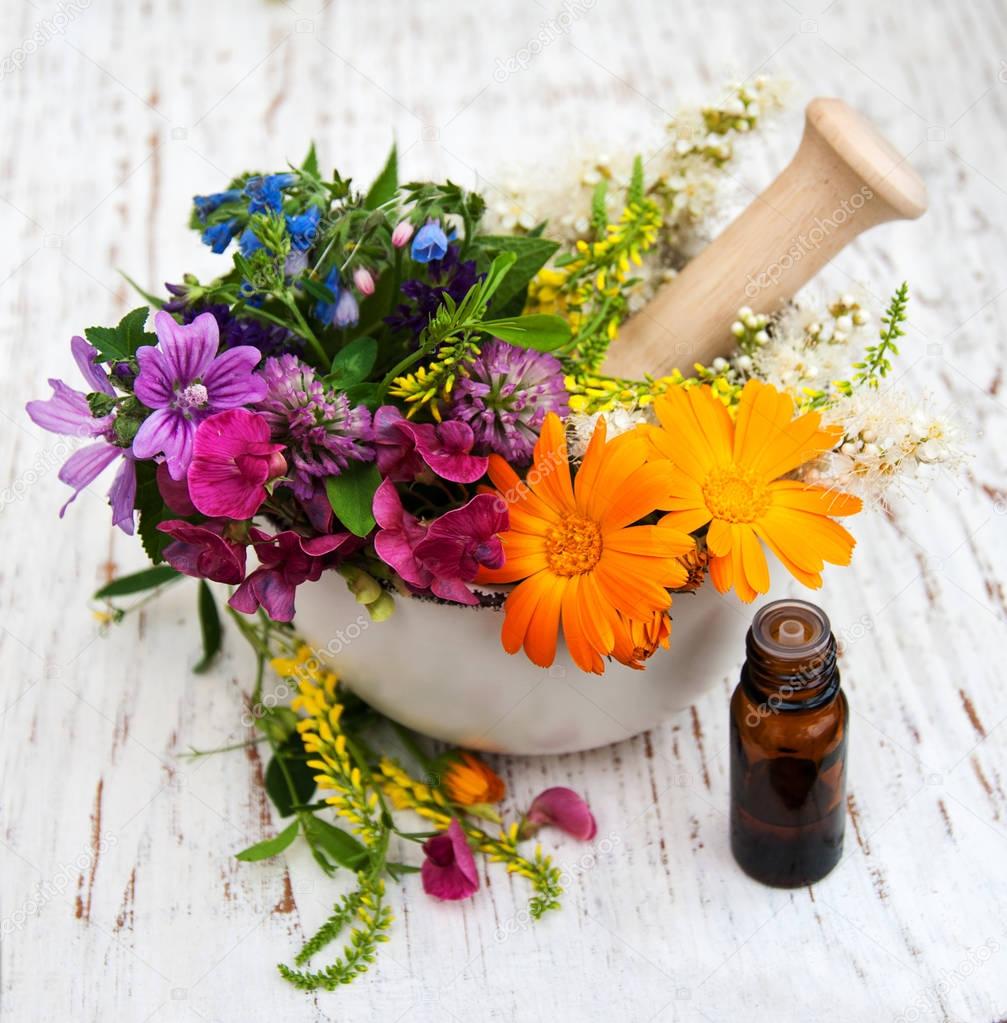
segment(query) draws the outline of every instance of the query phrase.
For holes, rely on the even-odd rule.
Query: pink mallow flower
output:
[[[527,838],[534,834],[543,826],[551,825],[559,828],[578,840],[592,840],[597,832],[596,821],[587,804],[577,793],[566,787],[553,787],[542,792],[533,801],[521,825],[521,836]]]
[[[249,532],[260,565],[238,588],[228,602],[234,609],[247,614],[254,614],[261,605],[274,621],[290,621],[294,618],[295,605],[294,600],[296,587],[305,581],[317,581],[328,566],[326,557],[354,539],[350,533],[346,532],[307,539],[292,531],[284,531],[272,536],[253,526]]]
[[[488,467],[488,458],[471,454],[475,441],[473,430],[467,423],[452,420],[436,425],[414,423],[407,419],[393,406],[382,406],[375,413],[373,419],[373,440],[378,468],[384,477],[398,481],[412,481],[427,467],[443,479],[461,483],[473,483],[485,475]]]
[[[475,861],[463,830],[457,820],[452,820],[446,832],[428,839],[422,847],[426,857],[421,869],[421,878],[424,890],[427,894],[443,900],[455,901],[471,897],[479,889],[479,880]]]
[[[189,496],[194,506],[204,515],[235,520],[249,519],[254,515],[268,495],[266,484],[286,473],[286,463],[282,455],[283,445],[270,443],[270,425],[262,415],[243,409],[234,409],[211,416],[202,422],[196,431],[187,480]]]
[[[170,313],[161,310],[153,317],[158,346],[143,346],[135,353],[139,368],[134,387],[136,397],[153,412],[142,424],[133,440],[132,453],[141,460],[163,454],[172,478],[178,480],[184,477],[193,456],[193,444],[198,424],[214,413],[243,406],[261,400],[266,392],[266,383],[253,372],[262,354],[253,346],[238,346],[219,354],[219,325],[211,313],[202,313],[189,324],[178,324]]]
[[[419,590],[427,589],[443,599],[469,605],[477,604],[478,600],[466,584],[474,579],[480,566],[501,567],[505,555],[498,534],[509,527],[508,509],[495,495],[485,494],[477,495],[461,508],[447,512],[426,526],[404,509],[394,484],[386,478],[376,490],[372,508],[379,529],[374,538],[375,552],[410,585]]]
[[[209,521],[201,524],[192,524],[182,520],[169,520],[158,524],[158,530],[172,537],[173,541],[164,548],[163,557],[177,571],[192,577],[234,585],[239,583],[245,578],[246,558],[246,547],[230,539],[226,534],[229,523]]]

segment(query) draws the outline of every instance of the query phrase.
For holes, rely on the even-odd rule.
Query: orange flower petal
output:
[[[639,526],[627,527],[606,535],[604,541],[606,549],[626,553],[668,558],[675,557],[691,552],[695,547],[695,541],[686,533],[663,526]]]
[[[810,486],[796,480],[776,480],[770,486],[775,504],[794,509],[830,517],[840,517],[859,513],[862,509],[862,501],[859,497],[817,486]]]

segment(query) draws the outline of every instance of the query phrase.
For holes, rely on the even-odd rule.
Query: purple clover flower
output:
[[[134,531],[134,509],[137,483],[135,462],[129,449],[118,444],[115,429],[115,411],[99,417],[93,416],[85,393],[75,390],[60,380],[50,379],[53,395],[50,399],[27,402],[26,412],[35,424],[47,430],[62,435],[93,438],[97,441],[74,451],[59,470],[58,478],[73,488],[73,493],[58,513],[62,519],[67,508],[105,469],[119,458],[123,459],[108,495],[113,513],[113,523],[131,536]],[[115,392],[105,373],[97,366],[97,351],[81,337],[75,336],[71,342],[72,354],[91,392],[114,398]]]
[[[219,355],[219,332],[216,319],[210,314],[201,314],[189,325],[180,325],[167,312],[161,311],[153,318],[159,345],[140,347],[136,357],[140,370],[135,382],[134,393],[143,404],[155,410],[142,424],[133,441],[133,453],[137,458],[148,459],[163,453],[172,479],[184,478],[192,458],[194,436],[198,424],[211,414],[255,402],[265,396],[266,384],[252,372],[260,359],[260,351],[250,345],[233,348]]]
[[[515,346],[494,338],[482,346],[481,356],[468,367],[468,376],[459,379],[453,390],[450,414],[452,418],[468,423],[475,434],[477,450],[484,453],[495,452],[512,464],[520,465],[529,462],[545,415],[551,411],[562,417],[568,414],[569,408],[562,366],[554,356]]]
[[[375,457],[371,444],[371,415],[364,405],[353,407],[345,394],[332,390],[317,378],[313,368],[291,354],[267,360],[260,374],[267,391],[254,407],[270,424],[273,441],[285,444],[292,489],[299,500],[309,500],[315,492],[317,480],[340,474],[353,461],[369,462]]]

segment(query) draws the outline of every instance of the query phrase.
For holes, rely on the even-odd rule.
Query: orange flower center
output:
[[[568,577],[590,572],[600,560],[603,548],[602,535],[596,522],[574,513],[565,516],[560,523],[550,529],[545,538],[546,559],[550,569],[556,575]]]
[[[702,485],[702,490],[707,508],[714,518],[733,523],[748,523],[760,518],[768,509],[770,502],[769,488],[751,471],[735,465],[719,467],[711,471]]]

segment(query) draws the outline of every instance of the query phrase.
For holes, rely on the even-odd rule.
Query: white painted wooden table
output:
[[[0,1017],[5,1021],[523,1020],[690,1021],[1002,1020],[1007,1014],[1007,802],[1005,632],[1004,362],[1007,36],[1003,5],[809,0],[680,4],[581,0],[569,32],[541,28],[562,9],[543,3],[297,3],[92,0],[55,4],[4,0],[0,22],[0,339],[2,343],[2,743],[0,747]],[[72,373],[66,341],[84,325],[115,320],[130,302],[116,266],[151,284],[219,266],[184,228],[189,198],[248,166],[279,167],[317,138],[324,161],[365,179],[379,167],[393,130],[413,174],[438,173],[490,188],[502,160],[532,146],[541,172],[578,132],[607,143],[652,139],[679,103],[702,101],[729,72],[783,71],[797,81],[795,109],[741,173],[740,195],[765,183],[795,146],[804,99],[837,93],[878,120],[930,181],[933,210],[924,221],[881,229],[842,255],[821,279],[834,290],[865,280],[880,300],[905,276],[913,283],[912,328],[901,367],[955,407],[976,438],[966,481],[856,525],[860,540],[852,570],[831,572],[822,599],[848,642],[843,667],[853,711],[847,856],[827,881],[789,894],[755,886],[735,869],[727,846],[727,680],[690,712],[621,746],[572,757],[500,762],[517,806],[547,784],[569,784],[591,799],[606,846],[593,862],[574,843],[558,844],[558,858],[577,874],[563,912],[527,927],[523,887],[491,868],[478,899],[459,907],[433,904],[414,879],[393,896],[399,920],[375,970],[348,990],[310,998],[286,986],[273,969],[323,917],[338,891],[303,855],[268,865],[239,865],[230,854],[274,830],[256,757],[237,754],[190,762],[179,754],[235,738],[250,659],[236,639],[216,672],[196,678],[192,593],[174,592],[157,611],[102,636],[85,603],[97,582],[142,564],[137,546],[110,529],[101,487],[83,496],[59,525],[61,447],[23,418],[23,401],[44,394],[44,377]],[[498,67],[537,38],[549,39],[523,71],[503,76]]]

